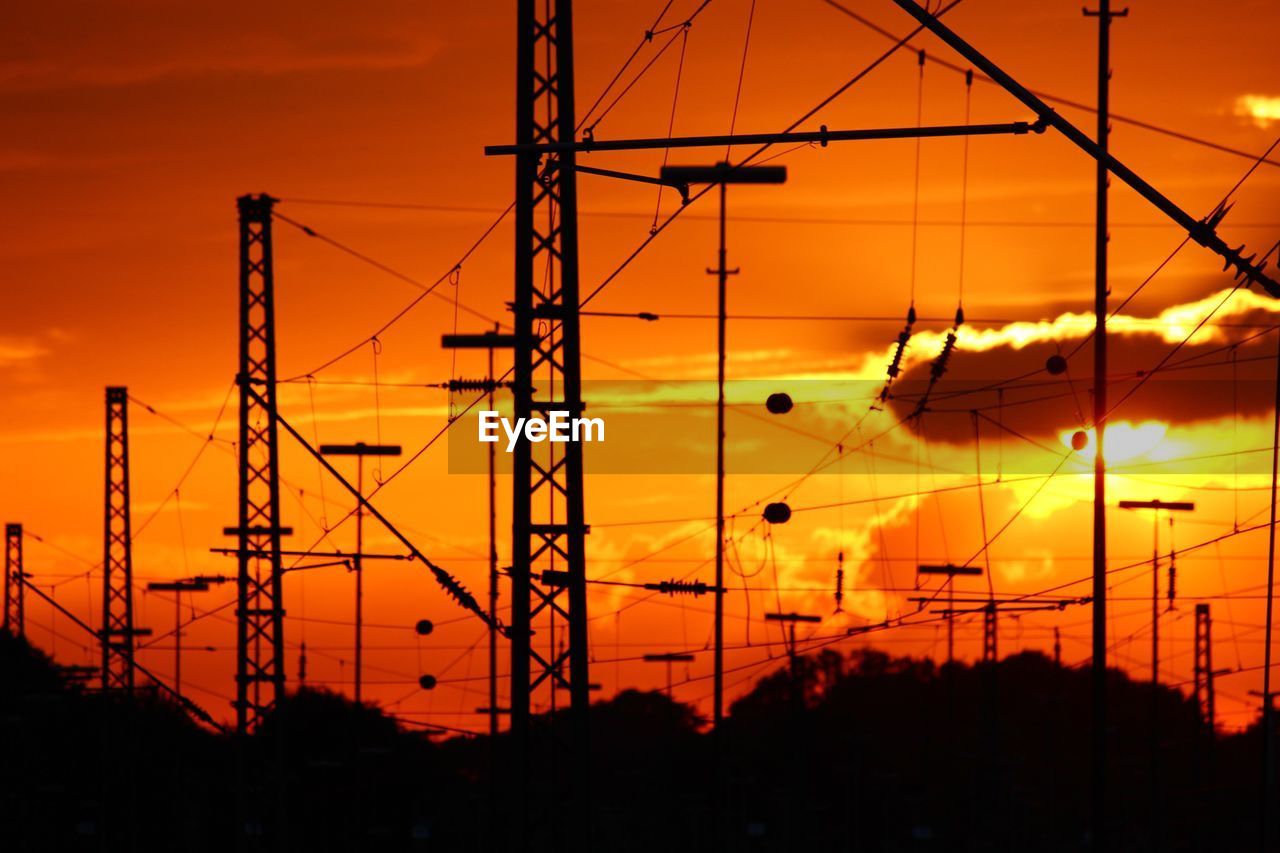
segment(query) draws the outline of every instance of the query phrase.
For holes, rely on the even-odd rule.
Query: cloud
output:
[[[15,366],[32,362],[48,354],[49,350],[43,345],[29,338],[0,336],[0,368]]]
[[[1118,314],[1108,322],[1111,342],[1108,367],[1112,378],[1110,404],[1124,403],[1115,415],[1136,422],[1153,419],[1183,423],[1270,411],[1274,395],[1274,351],[1271,337],[1262,333],[1280,311],[1280,302],[1244,289],[1219,291],[1192,301],[1169,306],[1152,317]],[[970,410],[981,409],[1011,429],[1035,437],[1058,449],[1060,431],[1086,424],[1091,418],[1092,346],[1079,346],[1092,331],[1095,322],[1090,314],[1065,312],[1050,320],[1016,322],[984,328],[962,326],[947,372],[931,393],[926,428],[931,439],[968,442],[974,434]],[[903,356],[901,377],[894,383],[891,404],[895,421],[909,415],[926,390],[931,366],[944,345],[946,330],[914,333]],[[865,354],[852,371],[811,373],[799,378],[836,382],[853,380],[879,389],[895,350],[893,345]],[[1045,372],[1046,359],[1055,354],[1070,355],[1067,372],[1055,376]],[[1155,376],[1145,376],[1180,344],[1179,348]],[[1195,325],[1209,316],[1213,319],[1197,330]],[[866,410],[866,402],[860,402],[857,414]]]

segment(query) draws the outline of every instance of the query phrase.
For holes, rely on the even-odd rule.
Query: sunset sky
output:
[[[282,221],[275,223],[279,372],[281,415],[316,442],[397,441],[412,455],[446,425],[452,400],[430,384],[483,372],[482,356],[441,351],[439,335],[509,322],[514,235],[505,219],[452,278],[377,338],[370,335],[451,268],[513,199],[513,161],[482,153],[514,135],[515,4],[147,2],[15,4],[0,33],[0,253],[5,271],[0,341],[0,516],[27,526],[26,571],[93,626],[101,613],[103,386],[128,385],[131,404],[135,581],[235,572],[221,528],[235,522],[236,195],[262,191],[281,199],[278,213],[401,274],[396,277]],[[730,379],[733,408],[728,418],[731,558],[726,680],[735,696],[782,662],[781,634],[761,616],[774,609],[823,615],[806,647],[888,618],[895,627],[834,645],[942,656],[944,627],[907,599],[939,590],[915,564],[974,561],[1001,593],[1089,594],[1090,452],[1070,454],[1070,433],[1088,426],[1090,346],[1071,358],[1066,375],[1034,374],[1004,395],[956,392],[1041,371],[1048,355],[1071,353],[1092,325],[1094,162],[1055,133],[970,140],[966,183],[961,139],[925,140],[920,147],[919,212],[914,216],[915,142],[844,142],[786,152],[787,185],[730,190],[730,313],[798,317],[730,321]],[[1237,291],[1216,257],[1193,244],[1181,249],[1114,320],[1110,499],[1195,500],[1172,531],[1179,555],[1175,608],[1162,618],[1162,680],[1190,687],[1194,602],[1211,602],[1217,667],[1219,721],[1232,728],[1253,719],[1261,666],[1275,304],[1259,291]],[[623,447],[632,463],[587,468],[588,578],[633,583],[712,576],[713,520],[715,322],[713,197],[691,206],[614,278],[613,273],[680,202],[670,190],[580,176],[583,293],[610,279],[589,310],[664,314],[656,323],[596,315],[583,318],[584,371],[594,414],[678,424],[670,447]],[[1219,231],[1261,255],[1280,238],[1280,152],[1256,164],[1280,133],[1280,65],[1272,40],[1280,8],[1267,0],[1136,2],[1114,29],[1114,112],[1253,155],[1244,157],[1116,121],[1112,151],[1194,216],[1206,216],[1255,164]],[[742,69],[737,131],[784,129],[893,44],[821,0],[757,0],[743,65],[750,0],[713,0],[594,128],[596,138],[728,133]],[[366,695],[413,722],[481,729],[487,675],[483,624],[445,598],[419,565],[391,561],[366,567]],[[711,598],[668,598],[628,586],[591,584],[592,679],[604,688],[666,686],[665,669],[638,659],[647,652],[691,651],[696,662],[675,667],[675,696],[709,711]],[[1095,100],[1096,24],[1076,3],[963,0],[946,22],[1030,88],[1084,104]],[[474,422],[464,419],[374,498],[422,551],[480,593],[487,587],[485,478],[450,471],[451,442],[474,443]],[[288,674],[296,679],[298,642],[308,643],[308,683],[349,690],[353,578],[339,567],[286,575]],[[1151,515],[1111,510],[1112,663],[1149,678]],[[579,113],[586,112],[651,26],[666,0],[579,0],[575,11]],[[183,600],[186,616],[214,611],[186,629],[183,690],[222,719],[232,715],[233,586]],[[351,548],[350,500],[297,446],[282,445],[289,547]],[[1183,232],[1118,181],[1112,195],[1112,306],[1133,293],[1182,242]],[[915,125],[918,75],[915,50],[900,50],[799,129]],[[914,291],[918,322],[903,377],[918,392],[961,298],[967,320],[931,411],[918,425],[899,425],[914,400],[867,415]],[[1001,618],[1000,653],[1051,648],[1057,626],[1066,663],[1088,662],[1089,606]],[[96,663],[91,638],[28,596],[28,636],[64,663]],[[964,75],[926,63],[921,107],[925,125],[965,122]],[[655,175],[661,164],[714,162],[724,150],[584,155],[582,163]],[[1007,122],[1035,117],[992,84],[973,84],[971,121]],[[913,22],[888,0],[847,0],[852,11],[901,36]],[[138,623],[164,634],[174,621],[171,596],[137,593]],[[138,658],[164,678],[172,672],[172,638],[160,638]],[[981,614],[957,622],[958,654],[980,654]],[[797,513],[787,526],[760,523],[761,502],[783,495]],[[499,554],[509,559],[510,491],[499,481]],[[763,396],[776,389],[796,398],[791,415],[767,416]],[[390,536],[370,522],[366,549],[402,554]],[[673,0],[661,25],[681,23],[700,2]],[[845,612],[835,613],[834,576],[844,550]],[[664,48],[661,34],[643,48],[623,82]],[[959,580],[957,593],[985,597],[988,578]],[[1093,134],[1093,114],[1061,106],[1061,114]],[[934,38],[911,45],[962,65]],[[411,627],[425,616],[439,628],[423,639]],[[420,673],[437,675],[436,691],[418,690]],[[1134,383],[1179,347],[1151,382]]]

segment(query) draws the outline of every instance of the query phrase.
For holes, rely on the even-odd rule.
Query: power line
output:
[[[1254,159],[1255,155],[1248,152],[1141,120],[1117,114],[1108,110],[1111,121],[1127,124],[1197,145],[1248,159]],[[913,37],[909,35],[904,39],[855,12],[836,0],[821,0],[826,4],[889,40],[906,41]],[[1031,93],[1042,99],[1093,114],[1097,113],[1096,107],[1037,90],[1029,89]],[[926,61],[960,74],[971,73],[971,69],[930,54],[925,54]],[[975,80],[996,86],[995,81],[984,75],[975,74]],[[1280,162],[1264,158],[1261,162],[1274,166],[1280,166]]]

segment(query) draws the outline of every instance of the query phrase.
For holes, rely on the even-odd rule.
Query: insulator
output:
[[[683,581],[675,579],[656,583],[645,584],[643,588],[671,595],[686,594],[696,596],[700,596],[708,592],[709,588],[704,581]]]
[[[913,303],[908,310],[905,327],[897,337],[895,353],[887,371],[890,381],[899,375],[901,368],[901,362],[907,344],[911,338],[913,326],[916,321],[916,311]]]
[[[956,343],[957,337],[954,331],[950,331],[945,340],[943,349],[931,367],[931,380],[936,381],[942,377],[945,373]]]
[[[775,502],[767,505],[763,512],[763,519],[772,524],[784,524],[790,520],[792,512],[788,504],[784,502]]]
[[[955,316],[954,325],[957,329],[964,323],[965,315],[962,306],[958,306]]]
[[[1167,598],[1171,609],[1176,597],[1176,583],[1177,573],[1176,564],[1171,560],[1168,570],[1168,581]]]
[[[901,369],[901,362],[904,355],[906,346],[911,336],[911,328],[909,324],[904,330],[900,332],[897,338],[895,352],[890,364],[887,369],[887,374],[891,380],[895,378],[899,375]]]
[[[448,380],[447,384],[447,389],[454,392],[477,391],[489,392],[497,389],[502,386],[497,380],[485,379],[471,379],[457,378]]]
[[[794,404],[791,397],[786,392],[780,392],[769,395],[766,401],[766,410],[773,414],[785,414],[792,410]]]
[[[837,611],[841,610],[844,596],[844,570],[843,565],[844,555],[842,550],[838,555],[838,567],[836,573],[836,584],[834,596]]]

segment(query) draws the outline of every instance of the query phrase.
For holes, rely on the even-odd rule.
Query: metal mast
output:
[[[283,695],[285,678],[283,650],[280,537],[292,531],[280,526],[277,425],[273,414],[276,403],[275,337],[271,224],[273,197],[262,194],[239,197],[239,368],[237,374],[240,407],[238,524],[223,531],[238,538],[238,578],[236,704],[238,732],[251,731]]]
[[[103,616],[100,636],[102,659],[101,684],[103,691],[120,690],[131,694],[134,688],[134,639],[129,462],[127,410],[127,388],[109,386],[106,390],[106,417],[103,585]]]
[[[1211,620],[1209,603],[1197,603],[1195,607],[1194,640],[1194,696],[1202,724],[1211,737],[1216,729],[1216,718],[1212,658]]]
[[[983,643],[982,660],[984,664],[995,665],[998,661],[998,634],[997,630],[998,620],[996,603],[991,602],[983,610]]]
[[[11,632],[16,636],[24,636],[24,608],[23,529],[21,523],[8,523],[5,528],[5,561],[3,629]]]
[[[513,776],[517,831],[527,816],[526,792],[530,790],[529,729],[533,692],[567,687],[570,697],[569,728],[563,743],[571,755],[554,763],[574,778],[565,808],[538,809],[569,834],[570,846],[586,837],[587,710],[589,706],[582,445],[544,443],[536,455],[528,441],[520,442],[513,453],[513,505],[511,653],[511,723],[518,765]],[[514,412],[516,419],[566,410],[574,418],[582,415],[580,359],[577,204],[574,151],[543,159],[535,152],[516,156]],[[572,0],[520,0],[518,7],[516,143],[573,142],[575,132]],[[563,802],[566,792],[553,782],[552,796]]]
[[[1107,740],[1106,666],[1107,662],[1106,613],[1106,470],[1104,452],[1105,419],[1107,411],[1107,376],[1108,248],[1109,239],[1108,212],[1109,169],[1106,162],[1109,140],[1110,25],[1113,16],[1127,12],[1112,13],[1110,0],[1100,0],[1097,12],[1083,9],[1084,15],[1098,18],[1097,123],[1096,142],[1101,155],[1096,162],[1094,378],[1093,388],[1095,448],[1094,469],[1093,535],[1092,689],[1093,693],[1092,734],[1093,745],[1092,822],[1096,849],[1106,849],[1106,821],[1105,817]]]

